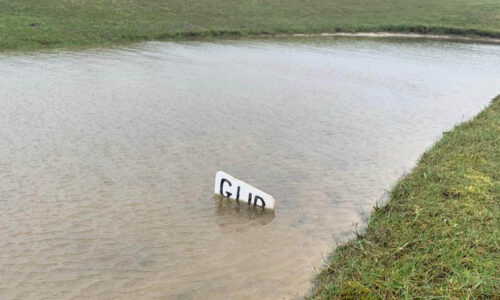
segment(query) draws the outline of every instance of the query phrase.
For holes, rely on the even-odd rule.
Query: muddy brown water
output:
[[[500,50],[499,46],[430,41],[378,40],[343,38],[297,38],[289,39],[170,43],[149,43],[124,49],[36,54],[0,54],[0,293],[3,299],[39,299],[228,298],[274,299],[299,297],[309,291],[314,272],[333,248],[336,240],[348,238],[358,223],[362,227],[374,204],[444,131],[478,113],[500,91]],[[214,174],[221,169],[273,195],[277,202],[275,213],[213,198]]]

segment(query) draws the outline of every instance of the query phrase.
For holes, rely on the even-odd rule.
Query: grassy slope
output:
[[[411,296],[428,298],[436,296],[464,299],[471,297],[500,299],[500,96],[485,110],[472,120],[462,124],[444,135],[438,143],[422,156],[416,168],[399,182],[392,191],[391,200],[385,207],[375,209],[365,235],[337,249],[330,261],[330,266],[319,275],[315,298],[378,298]]]
[[[24,50],[45,48],[93,46],[148,40],[195,36],[211,36],[225,34],[240,35],[258,33],[305,33],[347,31],[407,31],[442,33],[475,34],[500,37],[500,1],[496,0],[89,0],[0,0],[0,50]],[[40,23],[40,26],[28,26],[32,23]]]

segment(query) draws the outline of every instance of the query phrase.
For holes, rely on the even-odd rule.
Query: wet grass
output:
[[[0,0],[0,50],[30,50],[60,48],[105,46],[149,40],[181,39],[205,37],[240,36],[255,34],[382,31],[469,35],[500,38],[500,1],[496,0],[316,0],[308,1],[296,0],[161,0]]]
[[[318,275],[314,298],[371,299],[379,298],[500,299],[500,99],[496,98],[491,105],[471,121],[465,122],[443,136],[441,140],[422,156],[417,166],[397,183],[391,193],[391,199],[387,205],[375,209],[365,233],[354,240],[336,249],[324,270]]]

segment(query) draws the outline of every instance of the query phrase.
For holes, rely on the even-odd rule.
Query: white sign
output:
[[[215,182],[214,193],[222,196],[223,197],[234,199],[238,201],[243,201],[248,203],[254,205],[271,209],[274,209],[275,203],[275,199],[271,196],[248,184],[222,171],[216,172]]]

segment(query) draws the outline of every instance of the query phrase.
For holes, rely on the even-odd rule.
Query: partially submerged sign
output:
[[[214,192],[216,194],[218,194],[224,197],[246,202],[252,205],[273,209],[275,205],[275,199],[271,196],[248,184],[222,171],[216,173]]]

